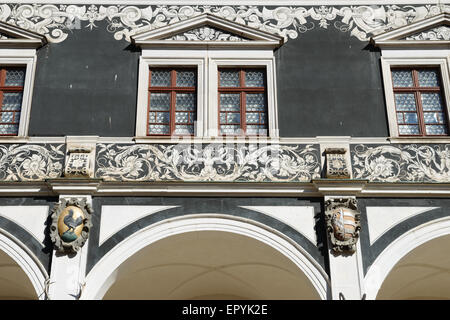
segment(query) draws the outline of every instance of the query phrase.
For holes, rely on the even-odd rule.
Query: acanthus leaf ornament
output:
[[[50,237],[54,245],[55,250],[61,253],[75,253],[80,250],[80,249],[88,239],[90,228],[92,227],[91,218],[93,211],[90,204],[86,203],[86,198],[71,198],[69,199],[61,199],[60,203],[56,204],[53,209],[52,216],[52,223],[50,227]]]
[[[169,5],[149,6],[80,5],[24,4],[1,4],[0,9],[0,20],[46,35],[48,42],[58,43],[64,41],[73,29],[97,28],[96,22],[106,20],[108,32],[114,33],[114,39],[119,40],[124,39],[130,42],[130,36],[147,29],[151,30],[205,13],[210,13],[214,15],[282,36],[285,40],[298,38],[299,33],[304,33],[317,27],[326,29],[331,25],[343,32],[348,32],[362,41],[367,41],[370,37],[440,13],[450,9],[447,4],[437,5],[406,6],[391,5],[357,6],[338,7],[319,5],[307,7],[295,6],[287,7],[247,6],[193,5],[173,6]]]
[[[353,198],[334,198],[326,201],[325,204],[325,217],[327,229],[332,247],[332,250],[336,253],[347,253],[352,254],[356,249],[356,244],[359,238],[360,224],[360,214],[357,207],[357,201]]]

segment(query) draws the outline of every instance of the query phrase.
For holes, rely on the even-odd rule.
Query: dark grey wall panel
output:
[[[278,101],[280,135],[285,137],[327,135],[388,136],[388,131],[379,60],[380,54],[367,46],[367,42],[362,42],[346,32],[342,32],[334,28],[316,28],[305,33],[300,33],[297,39],[291,39],[275,52],[277,63]],[[115,40],[113,33],[108,32],[106,21],[99,21],[92,30],[83,25],[81,29],[72,30],[65,41],[55,44],[50,43],[38,51],[38,60],[32,105],[29,135],[35,136],[93,135],[106,136],[135,136],[138,62],[140,52],[124,40]]]
[[[367,42],[363,42],[353,37],[349,33],[337,31],[333,26],[327,29],[316,28],[305,33],[300,33],[297,39],[290,40],[276,52],[277,74],[278,106],[280,133],[281,137],[338,135],[357,136],[388,136],[387,121],[381,75],[381,67],[379,61],[380,54],[369,47]]]
[[[102,136],[134,136],[136,112],[138,60],[139,54],[129,47],[130,43],[123,40],[119,41],[115,40],[112,33],[107,32],[107,26],[105,21],[95,22],[98,27],[91,30],[84,27],[79,30],[73,30],[64,42],[56,44],[48,44],[39,50],[31,113],[29,136],[97,135]]]

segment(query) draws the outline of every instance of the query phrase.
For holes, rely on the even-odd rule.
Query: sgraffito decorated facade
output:
[[[14,275],[9,282],[0,277],[0,299],[443,299],[450,299],[450,256],[445,249],[450,241],[450,4],[440,1],[339,0],[309,1],[305,0],[217,1],[66,0],[29,2],[6,1],[0,4],[0,275]]]

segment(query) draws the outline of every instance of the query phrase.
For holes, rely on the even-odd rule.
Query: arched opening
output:
[[[116,271],[114,282],[104,296],[104,299],[320,299],[319,294],[305,274],[287,257],[272,247],[258,240],[236,233],[216,231],[193,231],[170,236],[145,247],[123,262]]]
[[[450,299],[450,252],[446,249],[450,247],[450,235],[445,235],[426,242],[406,254],[392,269],[384,281],[377,295],[377,299]]]
[[[16,299],[23,300],[38,299],[36,292],[30,280],[26,274],[18,264],[5,252],[0,250],[0,300],[12,300]]]

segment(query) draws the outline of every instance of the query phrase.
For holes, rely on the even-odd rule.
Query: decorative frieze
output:
[[[287,7],[283,6],[275,7],[242,5],[238,6],[184,5],[135,6],[117,5],[64,5],[42,4],[1,4],[0,9],[0,20],[46,35],[50,42],[59,42],[64,41],[73,29],[92,29],[98,27],[96,23],[100,21],[107,21],[107,31],[113,33],[116,40],[124,39],[130,42],[130,36],[146,30],[150,30],[193,17],[205,13],[209,13],[262,30],[283,36],[285,40],[297,38],[300,33],[304,33],[317,27],[326,29],[332,26],[342,32],[348,32],[362,41],[366,41],[372,36],[414,22],[450,9],[449,5],[382,5],[360,6],[327,6],[321,5],[308,7],[296,6]]]
[[[428,145],[418,144],[412,144],[404,145],[400,144],[384,145],[363,145],[352,145],[352,159],[353,177],[356,179],[366,179],[370,181],[391,182],[450,182],[450,145],[446,144],[432,144]]]
[[[339,179],[350,179],[350,171],[348,167],[348,164],[346,160],[345,155],[347,151],[345,148],[325,148],[326,162],[326,178]]]
[[[360,214],[358,211],[356,198],[334,198],[326,201],[325,204],[325,215],[327,227],[327,231],[329,235],[331,244],[331,249],[336,253],[353,253],[356,249],[356,244],[359,238],[360,224]]]
[[[446,41],[450,40],[450,27],[446,25],[442,26],[440,26],[432,29],[419,32],[411,35],[405,38],[407,39],[404,40],[446,40]]]
[[[52,223],[50,229],[50,237],[54,245],[55,250],[62,252],[74,253],[80,250],[80,249],[88,239],[90,228],[92,227],[91,218],[93,211],[90,204],[86,203],[85,197],[80,199],[76,198],[64,199],[54,206],[52,214]]]
[[[303,145],[211,144],[207,145],[197,144],[180,144],[171,145],[165,144],[139,144],[131,145],[109,144],[99,144],[97,148],[96,169],[96,177],[114,181],[173,181],[250,182],[282,182],[286,181],[297,182],[303,182],[320,177],[319,147],[315,145]]]
[[[42,145],[32,144],[6,144],[0,146],[0,181],[35,181],[58,178],[62,175],[64,160],[64,144],[46,144]]]
[[[184,33],[175,35],[167,39],[170,40],[177,40],[198,41],[248,41],[248,39],[235,35],[228,33],[210,26],[203,26],[201,27],[186,31]]]

